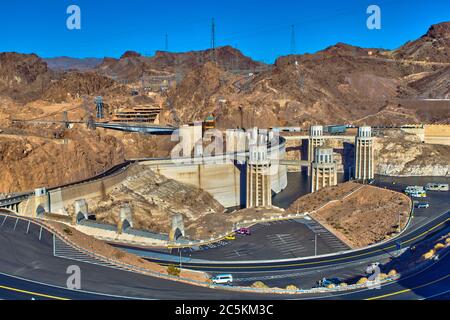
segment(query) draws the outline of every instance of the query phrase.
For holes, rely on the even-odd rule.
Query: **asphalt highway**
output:
[[[368,248],[360,250],[328,257],[310,258],[258,261],[215,261],[193,262],[183,262],[183,266],[187,268],[205,271],[224,272],[238,270],[256,271],[265,270],[294,270],[311,267],[323,267],[331,264],[344,263],[363,258],[369,258],[390,253],[394,254],[400,249],[406,246],[411,246],[417,244],[431,233],[440,229],[448,228],[450,225],[450,211],[447,211],[426,224],[412,228],[398,237],[390,241]],[[164,264],[173,264],[172,260],[167,261],[159,259],[147,258],[148,260]]]
[[[205,271],[211,274],[232,273],[237,284],[242,285],[249,285],[254,282],[260,280],[271,286],[283,287],[290,284],[294,284],[301,288],[307,288],[312,286],[323,277],[338,277],[342,279],[351,279],[364,273],[367,264],[374,262],[387,263],[401,251],[411,246],[416,245],[434,233],[445,230],[449,227],[450,210],[450,198],[448,192],[429,192],[427,199],[415,201],[426,201],[430,203],[430,209],[415,209],[410,224],[407,229],[402,235],[388,242],[354,252],[317,257],[295,259],[288,257],[283,260],[275,258],[270,246],[266,245],[265,259],[252,259],[246,256],[226,260],[222,258],[214,259],[220,253],[224,253],[227,246],[210,249],[202,254],[187,254],[183,251],[182,260],[182,267]],[[377,180],[376,184],[380,187],[384,187],[401,192],[409,184],[425,184],[430,178],[386,178]],[[133,252],[151,261],[166,265],[179,263],[178,251],[172,256],[157,255],[152,257],[152,253],[134,247]],[[250,236],[236,241],[246,241],[252,244],[255,240]],[[287,221],[287,225],[294,225],[299,223]],[[286,230],[290,229],[285,225],[281,225]],[[263,241],[259,239],[257,243]]]
[[[3,217],[0,217],[0,268],[0,299],[95,299],[124,299],[128,298],[147,299],[264,299],[270,299],[271,295],[251,294],[211,289],[144,275],[72,259],[58,257],[54,255],[53,235],[45,230],[41,231],[39,226],[31,223],[29,229],[27,222],[21,220],[17,223],[15,217],[9,217],[3,224]],[[81,291],[67,289],[68,267],[74,265],[79,266],[81,271]]]
[[[9,249],[2,248],[0,266],[9,268],[12,275],[0,274],[0,299],[49,300],[58,300],[75,299],[79,300],[94,299],[129,299],[133,298],[148,299],[248,299],[366,299],[374,300],[383,299],[432,299],[445,298],[449,291],[450,285],[450,255],[445,256],[428,268],[398,281],[384,285],[379,289],[363,289],[351,292],[315,295],[286,296],[270,295],[246,294],[222,290],[215,290],[187,285],[139,275],[124,271],[76,262],[81,267],[83,279],[82,284],[82,291],[65,289],[63,285],[67,276],[64,271],[68,265],[75,262],[59,258],[53,256],[51,247],[48,242],[51,238],[50,234],[45,235],[40,241],[35,238],[37,229],[28,235],[16,234],[19,230],[0,230],[1,240],[13,246],[5,246]],[[30,243],[35,248],[30,255],[29,247]],[[33,281],[32,278],[38,278],[40,282]]]
[[[79,300],[92,299],[206,299],[220,300],[239,299],[431,299],[448,299],[450,285],[449,272],[450,268],[448,255],[443,257],[431,267],[416,274],[382,286],[381,289],[363,289],[351,292],[314,295],[283,295],[246,293],[200,287],[143,275],[73,259],[62,258],[54,255],[54,238],[52,234],[22,220],[18,222],[14,218],[0,219],[0,299],[75,299]],[[287,284],[299,283],[299,287],[308,288],[315,281],[324,276],[334,276],[338,274],[358,275],[369,262],[379,261],[383,263],[400,254],[405,254],[402,249],[418,244],[436,234],[448,233],[450,229],[450,213],[448,209],[448,193],[430,193],[431,209],[415,211],[411,226],[397,239],[354,252],[329,256],[271,261],[238,261],[233,262],[217,261],[183,263],[183,267],[200,270],[206,270],[212,273],[233,273],[239,285],[245,285],[261,279],[272,286],[283,286]],[[81,290],[68,290],[66,284],[68,277],[67,268],[72,265],[78,265],[81,270]],[[403,188],[397,184],[396,188]]]
[[[14,218],[8,218],[0,228],[0,240],[4,245],[0,247],[0,298],[5,299],[126,299],[134,298],[145,299],[284,299],[299,298],[303,299],[314,298],[343,298],[348,299],[409,297],[420,298],[445,294],[448,287],[449,259],[445,257],[429,270],[423,272],[422,276],[414,276],[393,284],[387,285],[380,290],[361,290],[351,293],[320,296],[315,295],[294,296],[266,295],[234,292],[225,290],[215,290],[141,275],[112,268],[56,257],[53,253],[53,235],[46,231],[41,232],[38,226],[31,224],[27,234],[27,223],[20,221],[16,224]],[[66,288],[67,275],[66,270],[69,265],[78,265],[82,271],[82,291],[70,290]],[[448,218],[443,223],[438,221],[424,234],[417,234],[414,241],[418,241],[428,234],[440,231],[445,225],[448,232]]]

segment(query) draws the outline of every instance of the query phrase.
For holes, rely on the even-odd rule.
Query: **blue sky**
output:
[[[184,51],[204,49],[210,46],[211,18],[216,18],[217,45],[235,45],[246,54],[258,60],[272,62],[277,56],[290,54],[290,25],[295,24],[297,53],[314,52],[338,42],[342,42],[365,47],[395,48],[410,40],[418,38],[425,33],[430,25],[450,20],[450,0],[342,0],[338,1],[270,0],[179,0],[165,1],[143,0],[16,0],[2,1],[0,13],[0,51],[34,52],[43,57],[65,56],[82,57],[119,57],[125,50],[133,50],[149,55],[156,50],[163,50],[165,33],[169,34],[169,51]],[[380,5],[382,15],[382,30],[368,30],[366,26],[366,8],[372,4]],[[81,8],[81,30],[68,30],[66,26],[66,8],[74,3]]]

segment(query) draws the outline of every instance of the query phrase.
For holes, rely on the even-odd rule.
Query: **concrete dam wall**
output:
[[[168,165],[147,163],[148,167],[169,178],[184,183],[189,184],[206,191],[212,195],[215,199],[225,207],[240,207],[245,205],[246,193],[246,165],[240,165],[230,160],[225,163],[219,164],[198,164],[178,166],[172,164]],[[275,174],[270,176],[272,189],[272,193],[278,193],[287,187],[287,167],[279,165],[274,168]]]
[[[167,159],[134,160],[140,165],[146,166],[171,179],[198,187],[209,193],[226,208],[243,207],[246,203],[246,174],[247,168],[246,164],[240,164],[228,155],[220,155],[205,158],[195,159],[193,163],[185,163],[186,159],[177,160]],[[132,164],[122,168],[118,171],[100,178],[72,185],[50,190],[47,194],[31,196],[19,205],[19,212],[28,216],[35,216],[47,212],[55,213],[64,215],[68,214],[66,208],[74,205],[75,201],[81,199],[91,199],[108,193],[130,175],[130,167],[137,164]],[[287,187],[287,165],[278,165],[274,160],[270,177],[272,194],[278,193]],[[268,149],[269,155],[282,159],[285,155],[285,141],[279,145],[275,145]],[[247,152],[242,152],[241,156],[245,156]]]

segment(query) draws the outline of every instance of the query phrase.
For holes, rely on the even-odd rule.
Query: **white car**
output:
[[[213,283],[214,284],[222,284],[231,285],[233,281],[233,278],[231,274],[224,274],[222,275],[218,275],[212,278],[211,280]]]

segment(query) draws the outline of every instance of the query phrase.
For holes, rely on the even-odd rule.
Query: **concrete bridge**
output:
[[[28,199],[31,195],[32,197],[33,193],[26,193],[24,194],[23,194],[8,198],[0,200],[0,208],[7,209],[17,213],[19,212],[19,207],[20,203]]]
[[[322,135],[321,137],[326,140],[336,140],[349,141],[354,142],[356,136],[352,135]],[[290,136],[283,136],[283,138],[287,141],[294,141],[307,140],[311,137],[308,135],[294,135]]]
[[[128,132],[132,132],[150,134],[171,134],[178,128],[170,126],[153,125],[126,123],[93,122],[94,127],[102,128],[119,131]],[[75,124],[82,124],[86,121],[72,121],[50,120],[22,120],[12,119],[13,123],[29,123],[37,125],[66,125],[67,127],[71,127]]]
[[[170,126],[149,125],[139,124],[134,124],[112,123],[108,123],[96,122],[95,127],[103,128],[108,129],[126,132],[132,132],[148,134],[172,134],[177,128]]]

